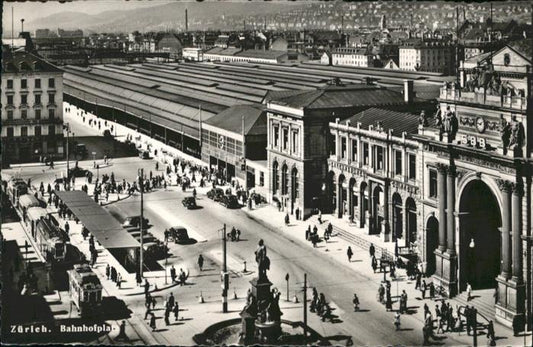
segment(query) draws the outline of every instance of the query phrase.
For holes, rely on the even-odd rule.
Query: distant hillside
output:
[[[135,30],[148,31],[170,28],[184,27],[185,15],[185,9],[188,9],[189,29],[207,29],[206,26],[217,21],[222,21],[222,16],[233,16],[244,17],[280,13],[301,6],[303,3],[283,2],[228,2],[224,3],[218,2],[178,2],[148,8],[120,11],[109,11],[94,15],[76,12],[68,12],[56,14],[25,23],[25,27],[29,30],[34,30],[40,28],[50,28],[77,29],[90,30],[99,32],[116,31],[130,32]]]

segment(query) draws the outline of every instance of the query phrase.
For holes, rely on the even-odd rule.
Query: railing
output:
[[[453,88],[442,87],[440,90],[440,98],[446,100],[452,100],[469,102],[492,106],[503,107],[515,109],[524,110],[527,108],[527,98],[522,96],[494,95],[489,95],[485,93],[471,92]]]

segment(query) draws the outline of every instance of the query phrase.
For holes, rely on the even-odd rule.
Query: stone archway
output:
[[[279,187],[279,165],[277,161],[274,161],[273,165],[272,166],[272,192],[275,197],[278,193]]]
[[[380,185],[376,185],[372,193],[372,205],[373,203],[372,209],[373,213],[372,220],[372,227],[371,234],[379,234],[381,230],[381,227],[384,216],[384,209],[383,204],[384,200],[383,195],[383,189]]]
[[[369,199],[368,194],[368,185],[366,182],[362,181],[360,186],[359,193],[359,197],[360,205],[359,203],[360,211],[360,227],[362,228],[366,226],[366,214],[368,210]]]
[[[327,176],[326,185],[326,192],[327,200],[328,200],[325,205],[326,210],[330,212],[335,210],[336,208],[336,194],[335,173],[332,171],[330,171]]]
[[[412,243],[416,242],[417,226],[417,211],[416,204],[413,198],[410,197],[406,199],[406,217],[405,215],[406,221],[405,237],[406,239],[406,246],[408,246]]]
[[[288,180],[288,168],[286,164],[285,163],[282,167],[281,174],[281,194],[282,196],[286,196],[288,193],[288,185],[289,187]]]
[[[501,249],[501,235],[499,229],[501,225],[501,210],[496,196],[486,183],[481,180],[472,180],[464,188],[459,199],[459,248],[460,290],[464,290],[468,281],[474,289],[494,288],[496,284],[495,279],[500,271]]]
[[[434,274],[436,270],[436,260],[435,251],[438,247],[439,238],[438,233],[439,222],[436,217],[430,216],[427,221],[425,231],[426,229],[426,276],[430,276]]]
[[[345,208],[347,201],[347,194],[346,190],[344,186],[345,184],[346,178],[344,174],[340,174],[337,181],[337,195],[338,199],[337,214],[338,218],[342,218],[344,216],[345,212]]]
[[[398,240],[403,239],[403,203],[400,194],[394,193],[392,197],[392,224],[393,240]]]
[[[348,212],[350,220],[351,221],[353,221],[355,217],[355,210],[358,204],[357,197],[355,193],[355,188],[356,182],[355,178],[351,177],[349,181],[348,190]]]
[[[291,198],[291,214],[294,209],[296,201],[299,197],[299,182],[298,171],[296,167],[294,167],[291,171],[291,192],[290,196]]]

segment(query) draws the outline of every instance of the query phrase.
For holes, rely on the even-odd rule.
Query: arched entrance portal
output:
[[[279,169],[278,164],[275,160],[272,167],[272,189],[273,195],[277,195],[278,194],[279,184]]]
[[[345,177],[343,174],[339,175],[337,186],[338,190],[339,203],[338,210],[338,218],[342,218],[344,216],[346,208],[347,196],[346,192],[347,193],[345,185],[346,185],[346,181]]]
[[[366,226],[366,213],[368,210],[368,187],[367,183],[363,181],[360,186],[359,194],[360,204],[360,227],[362,228]]]
[[[384,206],[382,206],[383,202],[383,189],[378,184],[374,189],[372,200],[373,221],[373,225],[371,234],[379,234],[381,230],[381,227],[383,219],[383,212]]]
[[[499,273],[501,256],[500,251],[500,241],[501,214],[497,199],[489,187],[482,180],[473,180],[465,187],[461,195],[459,208],[460,248],[460,289],[464,290],[468,281],[474,289],[495,288],[495,279]]]
[[[394,193],[392,197],[393,214],[392,218],[393,222],[392,226],[393,230],[393,240],[398,240],[403,238],[403,205],[401,196],[397,193]]]
[[[406,228],[406,246],[410,245],[411,243],[416,242],[417,226],[417,213],[416,204],[413,198],[410,197],[406,199],[406,223],[407,221]]]
[[[324,206],[328,212],[334,211],[336,208],[336,193],[335,174],[332,170],[328,174],[326,182],[326,195],[329,201],[328,200],[325,206]]]
[[[355,187],[356,181],[354,178],[350,178],[349,182],[348,195],[348,202],[349,200],[348,206],[349,220],[353,222],[355,214],[354,210],[357,206],[358,202],[357,201],[357,197],[355,193]]]
[[[426,276],[430,276],[434,274],[436,270],[436,257],[434,253],[438,246],[438,220],[433,216],[427,220],[426,227],[426,263],[427,261],[426,270]]]

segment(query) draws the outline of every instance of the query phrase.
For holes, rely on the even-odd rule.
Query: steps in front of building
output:
[[[372,242],[367,240],[367,239],[353,233],[347,231],[333,225],[333,234],[337,234],[340,238],[366,251],[368,251]],[[381,258],[384,254],[385,258],[393,259],[393,254],[386,250],[374,244],[376,253],[375,254],[376,258]]]
[[[466,292],[463,292],[451,299],[454,301],[460,306],[474,306],[480,314],[488,320],[494,320],[495,316],[495,309],[494,298],[490,290],[482,290],[478,291],[474,291],[472,295],[473,299],[468,302]],[[488,323],[484,319],[480,321],[479,317],[477,320],[484,324]]]

